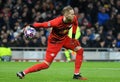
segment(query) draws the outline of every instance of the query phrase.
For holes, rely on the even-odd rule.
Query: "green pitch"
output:
[[[85,81],[75,80],[72,79],[74,67],[74,63],[73,62],[67,63],[63,62],[59,62],[53,63],[49,69],[26,75],[27,76],[23,79],[18,79],[16,76],[16,72],[17,72],[26,68],[27,68],[32,65],[37,63],[33,62],[0,62],[0,82],[83,82]],[[88,80],[86,81],[85,82],[116,82],[120,82],[120,62],[84,62],[82,66],[81,71],[82,75],[88,78]]]

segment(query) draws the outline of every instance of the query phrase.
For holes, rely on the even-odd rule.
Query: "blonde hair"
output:
[[[71,11],[69,10],[73,10],[74,9],[70,6],[67,6],[63,8],[62,12],[63,16],[65,13]]]

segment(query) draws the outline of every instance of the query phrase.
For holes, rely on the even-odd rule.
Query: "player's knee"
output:
[[[80,48],[75,52],[79,53],[77,54],[83,53],[84,49],[82,47]],[[82,55],[83,55],[84,54],[82,54]]]
[[[82,47],[78,50],[84,51],[84,49]]]
[[[77,46],[74,50],[75,52],[76,50],[76,52],[80,50],[83,51],[85,50],[80,46]]]
[[[43,69],[48,69],[49,67],[49,65],[43,62],[44,64]]]
[[[48,69],[50,67],[50,63],[46,61],[44,61],[45,65],[45,69]]]

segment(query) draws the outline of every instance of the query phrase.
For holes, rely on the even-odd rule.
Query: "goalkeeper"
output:
[[[76,30],[78,25],[78,21],[76,16],[75,15],[73,8],[71,6],[67,6],[65,7],[64,7],[62,11],[62,15],[57,17],[54,19],[47,22],[39,23],[35,23],[33,24],[34,28],[52,28],[52,30],[48,38],[48,46],[47,46],[45,58],[43,62],[32,66],[22,71],[17,73],[17,76],[21,79],[26,75],[30,73],[35,72],[49,68],[57,54],[61,49],[63,47],[67,49],[70,49],[75,51],[76,53],[76,57],[74,70],[73,79],[82,80],[86,80],[86,78],[82,77],[80,74],[80,68],[82,64],[83,58],[83,54],[84,50],[80,45],[79,41],[75,39]],[[72,31],[72,38],[68,37],[68,33],[70,28],[74,29]]]
[[[68,62],[72,61],[71,60],[71,53],[72,55],[77,54],[75,52],[69,49],[65,49],[64,53],[67,61]],[[76,32],[75,39],[79,39],[81,35],[80,28],[78,25]],[[71,28],[68,33],[68,35],[71,39],[72,37],[72,28]]]

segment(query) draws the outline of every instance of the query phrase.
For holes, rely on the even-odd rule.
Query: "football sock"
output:
[[[75,67],[74,74],[77,74],[75,75],[79,74],[81,65],[82,64],[83,56],[83,48],[81,48],[81,49],[77,51],[75,63]]]
[[[38,71],[45,69],[46,69],[50,66],[43,62],[39,64],[37,64],[23,71],[25,74],[26,74]]]

